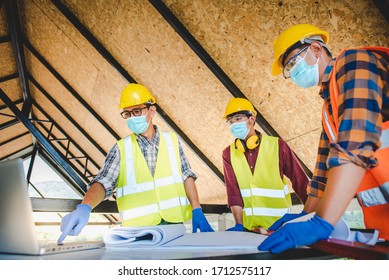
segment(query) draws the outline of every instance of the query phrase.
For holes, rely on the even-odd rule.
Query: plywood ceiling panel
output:
[[[178,36],[151,5],[148,1],[132,1],[130,6],[120,1],[108,6],[100,2],[94,2],[89,9],[99,13],[85,13],[86,3],[80,3],[72,1],[65,1],[72,11],[112,53],[129,72],[135,72],[138,82],[145,84],[152,92],[160,105],[176,123],[221,171],[221,151],[232,139],[227,127],[223,125],[222,116],[230,95],[193,52]]]
[[[6,21],[6,17],[5,10],[4,8],[0,8],[0,37],[3,36],[8,35],[8,27]]]
[[[31,135],[26,135],[22,137],[17,139],[17,141],[10,142],[3,145],[1,145],[0,152],[0,158],[4,158],[12,154],[20,151],[27,147],[31,146],[32,144],[32,140]]]
[[[27,132],[28,132],[27,128],[20,122],[1,130],[0,139],[0,143],[3,143],[10,140],[11,139],[19,136]],[[0,120],[0,123],[3,123],[3,116]],[[15,140],[18,141],[20,140]]]
[[[330,0],[322,1],[248,1],[222,0],[212,1],[167,0],[163,1],[244,93],[249,98],[276,130],[291,146],[305,162],[313,162],[315,157],[317,139],[307,142],[315,145],[307,146],[306,135],[318,135],[312,132],[321,128],[320,117],[321,98],[317,95],[317,89],[301,90],[290,81],[284,81],[282,77],[273,77],[270,72],[273,52],[272,45],[273,41],[280,32],[293,24],[302,23],[312,23],[330,32],[330,40],[329,45],[335,54],[347,47],[369,45],[389,46],[389,25],[371,1],[360,0],[334,1]],[[313,170],[313,164],[307,165]]]
[[[11,42],[0,43],[0,78],[8,75],[16,73],[16,66]]]
[[[281,77],[273,77],[270,73],[272,58],[272,42],[280,31],[296,23],[307,22],[315,24],[329,32],[331,37],[329,45],[335,54],[345,47],[365,45],[389,45],[389,25],[371,1],[360,0],[286,1],[224,0],[164,0],[164,2],[218,64],[311,170],[314,166],[317,142],[321,128],[320,111],[321,101],[316,89],[303,90]],[[223,149],[232,142],[233,138],[221,117],[228,101],[232,96],[201,60],[147,0],[80,1],[76,0],[61,0],[136,81],[148,87],[160,106],[168,115],[218,169],[222,170],[221,154]],[[117,72],[49,0],[18,0],[23,34],[32,45],[120,138],[128,135],[129,131],[124,120],[119,115],[118,103],[121,91],[129,82]],[[30,52],[26,50],[27,71],[59,103],[57,108],[30,82],[32,97],[100,166],[104,160],[104,155],[97,148],[62,112],[66,112],[106,153],[117,141],[107,130]],[[202,203],[225,203],[225,189],[223,184],[192,150],[183,144],[193,169],[199,176],[197,182]],[[15,73],[16,67],[11,43],[0,44],[0,77]],[[22,97],[18,78],[0,84],[14,102]],[[4,6],[0,11],[0,36],[8,35]],[[170,129],[161,116],[157,116],[153,121],[163,130]],[[0,150],[4,156],[11,149],[2,146]],[[46,118],[35,108],[33,113],[39,118]],[[70,150],[78,156],[77,148],[73,146]],[[24,129],[14,126],[15,131]]]

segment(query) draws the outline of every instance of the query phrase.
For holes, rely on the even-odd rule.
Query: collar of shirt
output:
[[[328,86],[330,79],[332,70],[335,62],[335,57],[327,66],[325,69],[322,80],[321,85],[321,89],[319,93],[322,98],[324,99],[328,99],[329,97],[329,91],[322,90]]]
[[[149,147],[156,146],[154,147],[158,148],[160,138],[160,134],[157,126],[155,125],[153,125],[153,126],[155,130],[155,134],[152,139],[151,141],[147,138],[144,136],[137,134],[135,136],[138,143],[141,149],[141,150],[151,148]]]

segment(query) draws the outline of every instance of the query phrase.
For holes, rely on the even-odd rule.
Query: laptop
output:
[[[65,242],[61,246],[54,241],[47,241],[39,242],[36,237],[35,230],[35,225],[33,221],[33,214],[31,200],[28,193],[28,185],[24,170],[23,159],[17,159],[0,162],[0,253],[22,254],[33,255],[41,255],[99,248],[104,246],[103,241],[87,241]]]

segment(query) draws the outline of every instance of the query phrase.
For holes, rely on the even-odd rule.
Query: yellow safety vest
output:
[[[181,163],[179,154],[178,141],[176,134],[168,132],[161,132],[155,173],[153,177],[137,142],[134,134],[122,139],[117,142],[120,153],[120,167],[117,190],[117,204],[121,217],[123,226],[145,226],[158,225],[162,219],[171,223],[178,223],[186,221],[191,218],[191,208],[190,203],[186,195],[182,178]]]
[[[262,135],[262,139],[260,145],[255,167],[254,174],[252,173],[244,154],[244,153],[235,148],[234,144],[230,145],[232,167],[236,176],[242,197],[244,206],[243,213],[243,226],[251,231],[253,227],[259,226],[267,228],[286,213],[290,212],[291,206],[291,199],[288,186],[283,178],[280,178],[279,165],[279,155],[278,138],[266,135]]]

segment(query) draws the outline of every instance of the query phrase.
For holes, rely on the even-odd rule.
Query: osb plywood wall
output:
[[[302,90],[280,77],[271,76],[272,42],[282,30],[296,23],[312,23],[330,32],[330,46],[335,54],[345,47],[368,45],[389,46],[389,29],[388,24],[373,3],[367,0],[323,1],[298,1],[178,0],[163,1],[224,71],[240,89],[309,168],[313,170],[317,143],[321,127],[320,118],[321,101],[316,89]],[[160,106],[207,157],[222,171],[221,151],[234,140],[222,118],[226,104],[232,96],[229,92],[147,0],[113,0],[107,1],[65,0],[62,1],[119,62],[134,79],[149,88]],[[121,90],[128,83],[87,41],[49,0],[18,0],[23,31],[27,39],[33,46],[95,111],[122,137],[130,133],[117,108]],[[116,141],[108,132],[49,72],[26,48],[27,67],[32,76],[55,100],[61,109],[56,108],[40,90],[30,83],[32,95],[57,123],[66,128],[66,132],[99,164],[103,164],[104,156],[83,134],[88,134],[107,152]],[[202,203],[226,203],[224,185],[188,147],[184,147],[194,170],[198,175],[197,185]],[[1,58],[12,56],[10,45],[1,46],[0,62],[12,70],[0,69],[2,75],[15,71],[15,66],[11,60]],[[0,84],[4,91],[21,93],[17,83],[12,81]],[[61,111],[69,115],[86,131],[81,133]],[[153,121],[162,129],[170,129],[159,116]],[[7,34],[6,26],[0,26],[0,34]],[[34,110],[37,115],[43,117],[39,110]]]
[[[344,48],[368,45],[376,45],[389,46],[389,25],[371,1],[362,0],[356,1],[240,1],[233,0],[221,1],[180,1],[168,0],[164,2],[217,62],[243,92],[254,104],[282,137],[312,170],[314,165],[317,140],[321,131],[320,118],[321,100],[317,94],[317,88],[309,90],[301,90],[290,81],[286,81],[281,77],[273,77],[270,72],[273,52],[272,47],[273,41],[280,32],[288,27],[298,23],[311,23],[329,32],[330,36],[329,46],[335,55]]]

